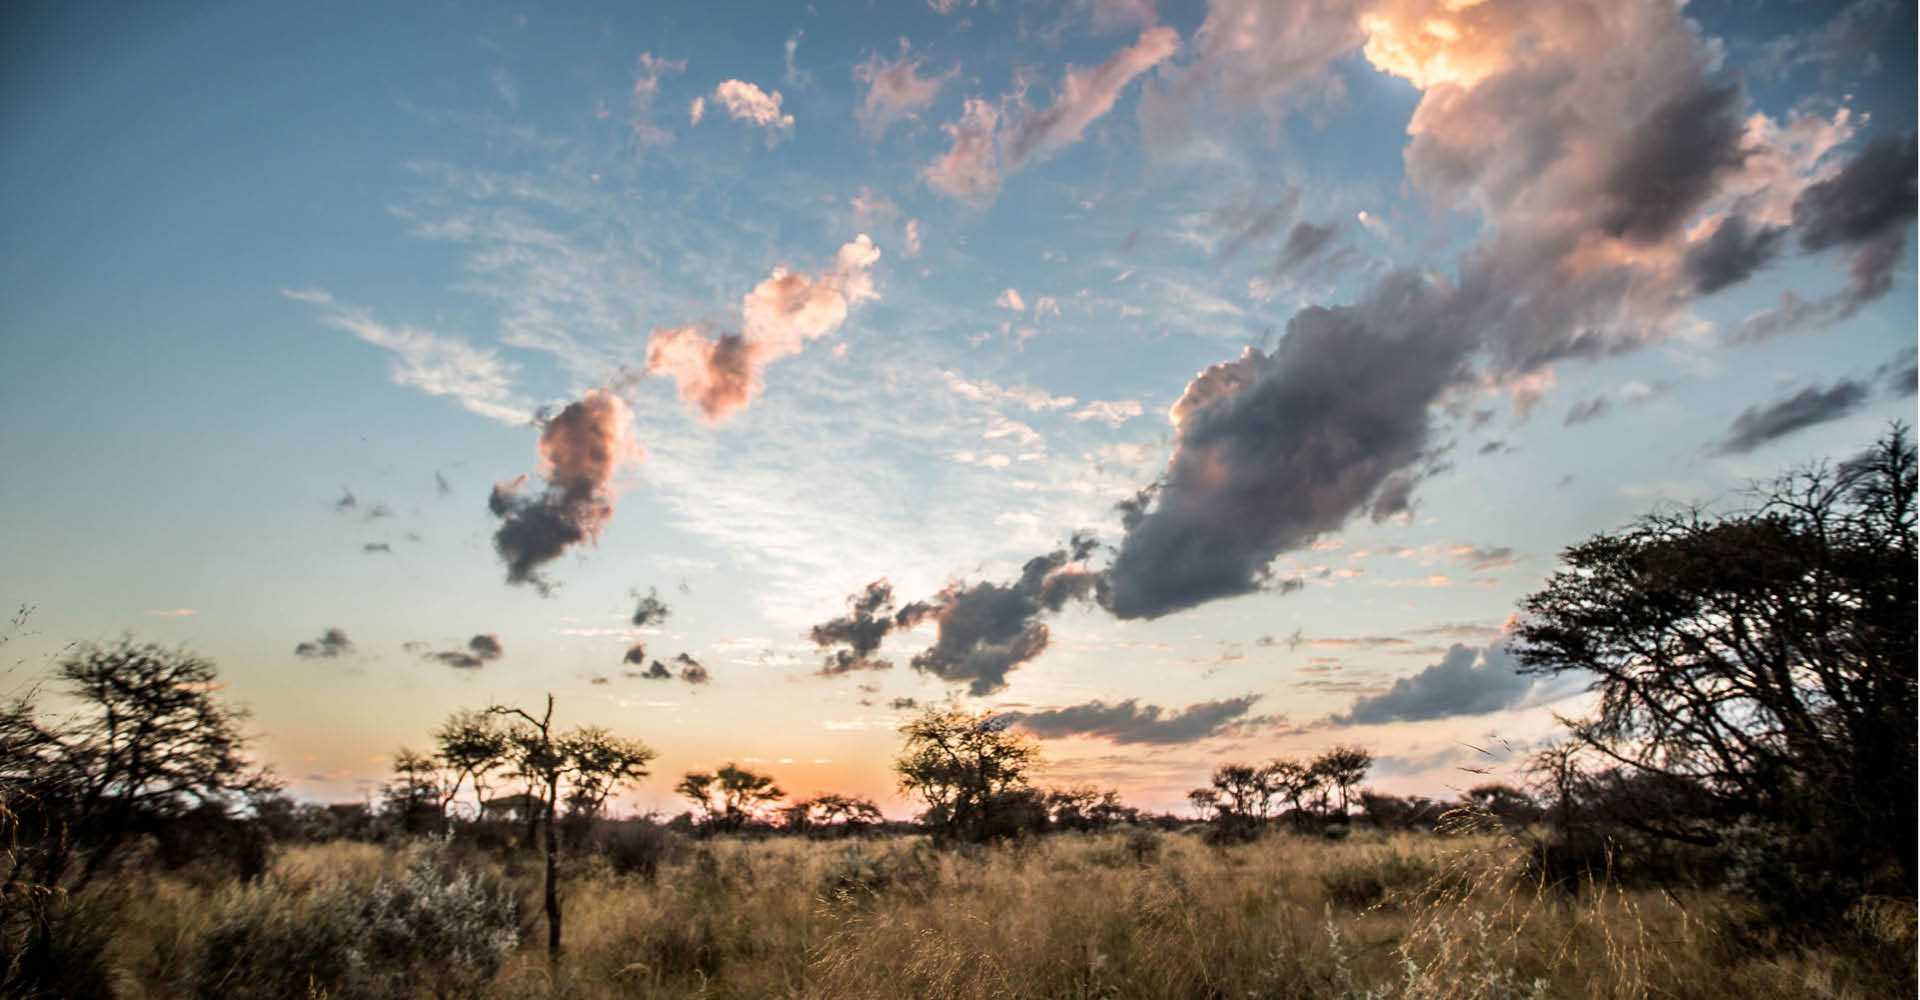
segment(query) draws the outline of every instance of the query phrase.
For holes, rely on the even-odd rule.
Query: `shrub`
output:
[[[686,838],[667,827],[648,818],[600,823],[592,833],[591,848],[606,859],[615,873],[636,874],[649,883],[654,881],[662,864],[683,854],[687,848]]]
[[[830,902],[845,902],[878,896],[891,889],[924,889],[936,876],[934,865],[919,845],[905,850],[893,850],[878,854],[868,854],[852,847],[843,851],[827,865],[821,880],[822,896]]]
[[[189,985],[194,995],[211,998],[270,998],[317,995],[344,998],[406,995],[428,985],[440,992],[466,993],[492,976],[518,941],[518,921],[513,898],[490,879],[450,863],[445,845],[436,844],[422,850],[399,878],[365,887],[335,880],[304,892],[275,878],[233,893],[201,940]]]

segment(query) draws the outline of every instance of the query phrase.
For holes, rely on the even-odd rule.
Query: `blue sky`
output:
[[[1459,740],[1539,741],[1580,704],[1578,686],[1516,680],[1496,640],[1517,602],[1552,572],[1558,549],[1662,503],[1712,501],[1798,461],[1850,454],[1914,410],[1913,5],[1633,4],[1081,0],[1049,4],[584,5],[569,14],[505,5],[154,8],[150,5],[15,5],[0,44],[0,311],[6,333],[0,600],[36,605],[6,683],[24,686],[67,642],[129,633],[209,654],[297,794],[354,799],[452,709],[557,694],[563,719],[606,724],[663,752],[633,804],[668,809],[678,771],[749,758],[795,791],[853,790],[903,813],[887,772],[903,698],[1005,707],[1047,737],[1051,781],[1097,780],[1169,809],[1216,764],[1359,741],[1379,752],[1378,787],[1438,795],[1462,781]],[[848,671],[826,676],[810,631],[876,579],[925,612]],[[491,491],[526,474],[501,509],[586,534],[510,583]],[[683,652],[708,670],[707,684],[627,676],[633,643],[667,665]],[[540,449],[566,429],[619,446],[587,471]],[[1083,529],[1093,546],[1041,566],[1052,603],[1010,582]],[[503,654],[465,669],[434,657],[497,635]],[[296,654],[332,627],[352,642],[334,657]],[[672,613],[634,627],[636,598],[654,589]],[[1114,506],[1159,482],[1131,525]]]

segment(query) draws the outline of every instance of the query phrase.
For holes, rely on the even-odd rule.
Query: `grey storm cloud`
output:
[[[711,678],[709,670],[688,654],[683,652],[676,655],[675,660],[681,667],[678,678],[689,685],[704,685],[710,682]]]
[[[1682,262],[1687,274],[1694,280],[1696,289],[1702,295],[1710,294],[1742,281],[1771,262],[1778,253],[1787,228],[1764,226],[1753,229],[1744,215],[1732,215],[1722,220],[1711,235],[1688,249]]]
[[[1808,186],[1794,202],[1793,219],[1802,248],[1812,253],[1833,247],[1858,247],[1849,268],[1850,285],[1840,298],[1838,316],[1842,319],[1891,290],[1892,272],[1904,259],[1906,224],[1916,213],[1916,137],[1911,134],[1901,137],[1878,137],[1866,146],[1834,177]]]
[[[1802,247],[1810,251],[1861,243],[1880,237],[1914,215],[1916,204],[1916,138],[1911,135],[1900,137],[1880,137],[1867,144],[1836,176],[1808,186],[1795,201],[1792,214]]]
[[[326,629],[317,640],[299,642],[294,649],[295,655],[305,658],[334,658],[354,652],[354,646],[343,629],[332,627]]]
[[[1743,454],[1802,429],[1845,417],[1867,400],[1870,391],[1864,383],[1848,379],[1843,379],[1826,388],[1810,386],[1773,402],[1751,406],[1735,417],[1724,438],[1714,445],[1713,451],[1718,454]]]
[[[892,663],[875,656],[886,636],[899,624],[895,618],[892,587],[886,579],[872,581],[863,591],[847,597],[848,613],[813,626],[809,636],[817,646],[828,649],[819,672],[823,677],[864,669],[889,669]]]
[[[1152,618],[1223,597],[1253,592],[1271,583],[1267,566],[1276,556],[1337,527],[1372,502],[1382,513],[1405,508],[1406,499],[1395,475],[1407,475],[1429,445],[1429,406],[1459,379],[1472,339],[1448,310],[1447,296],[1410,271],[1384,279],[1359,305],[1330,309],[1312,306],[1295,314],[1272,356],[1250,347],[1239,360],[1215,365],[1194,379],[1172,411],[1177,427],[1176,447],[1161,480],[1123,509],[1124,538],[1101,583],[1100,603],[1121,618]]]
[[[477,669],[503,657],[503,648],[496,634],[477,634],[468,641],[465,648],[441,651],[427,651],[422,654],[425,659],[461,669]]]
[[[489,495],[488,510],[502,521],[492,538],[495,550],[507,566],[509,583],[529,583],[545,595],[552,588],[539,569],[577,543],[595,538],[614,513],[609,481],[622,461],[640,451],[630,438],[631,414],[624,402],[610,392],[596,389],[543,422],[538,444],[539,453],[547,469],[545,489],[537,495],[520,494],[525,476],[495,486]]]
[[[1741,91],[1736,85],[1683,92],[1662,104],[1628,133],[1625,145],[1600,194],[1608,203],[1599,222],[1604,233],[1640,242],[1652,242],[1670,235],[1712,194],[1718,174],[1740,163],[1742,130]]]
[[[1040,616],[1061,610],[1068,600],[1087,598],[1095,588],[1095,574],[1075,567],[1090,555],[1096,545],[1090,536],[1076,535],[1065,547],[1027,561],[1017,579],[1008,583],[952,584],[931,599],[906,606],[895,615],[896,627],[910,627],[929,616],[939,625],[935,643],[911,659],[913,668],[951,682],[967,682],[973,696],[988,694],[1005,687],[1008,672],[1039,655],[1048,645],[1050,632]]]
[[[1506,646],[1497,644],[1483,649],[1454,643],[1440,660],[1411,676],[1398,679],[1389,690],[1379,695],[1358,698],[1344,715],[1333,716],[1335,722],[1346,726],[1435,719],[1453,716],[1486,714],[1515,706],[1533,690],[1534,678],[1517,673],[1519,661]]]
[[[631,619],[632,625],[637,628],[646,627],[657,624],[665,620],[670,613],[669,607],[657,597],[657,592],[650,587],[648,593],[641,597],[636,589],[630,593],[639,600]]]
[[[645,648],[643,644],[636,643],[630,646],[623,655],[622,662],[626,664],[644,666],[646,662]]]
[[[1178,711],[1151,704],[1142,706],[1134,698],[1110,704],[1099,700],[1060,708],[1029,712],[1008,712],[999,716],[1043,739],[1082,736],[1104,739],[1117,744],[1178,744],[1195,742],[1219,734],[1244,717],[1259,695],[1244,696],[1196,703]]]

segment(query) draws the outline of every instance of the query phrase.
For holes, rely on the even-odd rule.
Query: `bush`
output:
[[[679,856],[687,850],[686,838],[667,827],[647,818],[600,823],[592,833],[591,848],[604,857],[615,872],[623,874],[636,874],[649,883],[654,881],[662,864]]]
[[[450,863],[445,845],[424,848],[399,878],[365,887],[338,880],[305,891],[273,878],[233,894],[202,938],[190,985],[193,995],[211,998],[272,998],[319,995],[341,998],[404,996],[431,985],[438,992],[465,993],[492,977],[519,939],[518,917],[512,897],[490,879]]]
[[[62,891],[52,891],[12,881],[4,886],[5,897],[0,902],[0,995],[28,1000],[80,1000],[111,997],[108,953],[116,907],[110,899],[95,895],[75,898]]]
[[[875,897],[889,890],[917,890],[926,888],[937,876],[936,866],[919,844],[911,848],[870,855],[852,847],[842,852],[826,868],[822,877],[822,897],[831,902],[846,902]]]

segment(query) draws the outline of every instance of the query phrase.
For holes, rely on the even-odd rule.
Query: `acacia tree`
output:
[[[561,951],[562,914],[557,881],[559,844],[556,828],[556,809],[564,782],[572,781],[575,791],[581,790],[596,813],[612,788],[648,775],[644,767],[656,754],[642,743],[617,739],[599,727],[582,727],[557,736],[553,729],[554,698],[548,693],[544,713],[538,717],[516,706],[492,706],[488,713],[515,721],[508,731],[514,773],[528,783],[542,837],[545,865],[543,897],[549,932],[548,949],[551,958]]]
[[[489,776],[508,762],[512,748],[508,732],[500,725],[500,716],[488,712],[461,710],[450,715],[445,723],[433,733],[440,760],[453,777],[443,791],[442,810],[451,804],[462,784],[470,782],[473,788],[477,819],[484,813]]]
[[[1330,793],[1337,792],[1339,801],[1338,817],[1344,822],[1348,818],[1353,789],[1363,780],[1373,761],[1371,752],[1357,745],[1338,745],[1325,751],[1309,765],[1308,775],[1323,784]],[[1330,794],[1325,797],[1331,800]]]
[[[762,809],[786,795],[775,783],[773,776],[756,773],[729,761],[716,772],[687,772],[675,790],[701,810],[701,826],[709,831],[718,830],[738,831]]]
[[[620,787],[634,783],[650,774],[645,766],[658,754],[644,743],[619,737],[602,727],[582,726],[574,729],[562,738],[562,751],[568,762],[573,781],[567,800],[570,814],[589,820],[599,818],[610,795]]]
[[[0,791],[19,815],[48,836],[36,862],[49,884],[61,878],[72,846],[87,850],[82,882],[96,874],[131,835],[189,815],[229,817],[251,800],[269,795],[280,787],[268,771],[251,761],[241,725],[247,713],[219,701],[220,684],[214,663],[184,650],[170,650],[124,638],[111,643],[79,645],[57,665],[56,680],[77,707],[59,719],[41,715],[32,692],[0,710]]]
[[[1698,818],[1750,817],[1782,827],[1826,866],[1866,873],[1888,865],[1911,887],[1915,849],[1916,625],[1916,458],[1907,428],[1896,426],[1865,454],[1841,464],[1804,467],[1750,493],[1746,506],[1720,516],[1698,509],[1649,514],[1621,531],[1596,536],[1562,552],[1564,568],[1524,602],[1516,649],[1526,672],[1591,676],[1600,700],[1596,714],[1570,723],[1574,743],[1619,771],[1613,785],[1692,790],[1661,797]],[[1684,815],[1627,817],[1650,834],[1713,843],[1715,830]],[[1570,792],[1579,782],[1562,765],[1555,779]]]
[[[1304,800],[1319,788],[1322,778],[1312,767],[1292,758],[1277,758],[1264,769],[1263,776],[1269,795],[1290,805],[1294,823],[1298,826],[1307,819]]]
[[[1027,776],[1040,757],[1038,748],[1030,739],[1009,729],[1013,719],[987,712],[974,713],[952,705],[931,707],[899,727],[906,743],[894,766],[902,790],[927,802],[925,819],[939,841],[977,841],[998,832],[997,821],[1018,814],[1031,805],[1032,794]]]
[[[438,827],[444,820],[444,800],[441,796],[440,763],[433,756],[402,747],[393,755],[391,766],[395,777],[382,788],[383,812],[398,821],[406,833],[419,833],[430,827]]]

